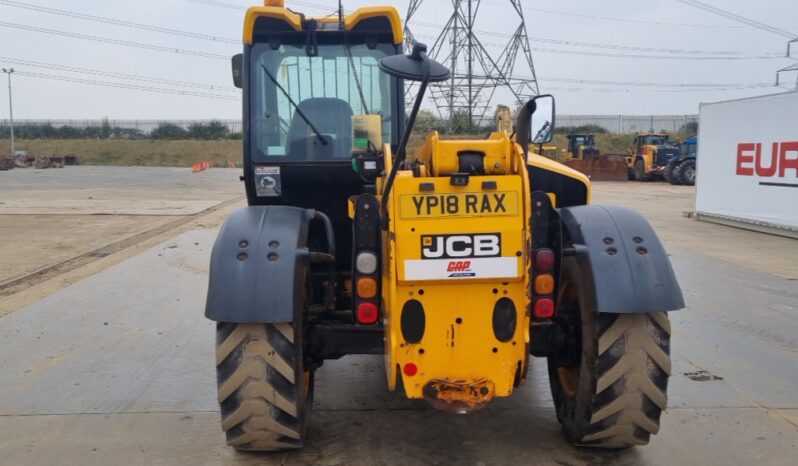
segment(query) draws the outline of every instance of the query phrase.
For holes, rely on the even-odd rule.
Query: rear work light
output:
[[[536,272],[541,273],[549,272],[554,268],[555,262],[555,255],[552,249],[538,249],[535,253],[534,261],[534,265]]]
[[[548,295],[554,292],[555,284],[554,277],[550,274],[543,274],[535,277],[534,282],[534,286],[535,294],[540,295]]]
[[[546,319],[550,318],[554,315],[555,311],[555,305],[553,300],[549,298],[541,298],[536,300],[534,306],[534,317],[541,319]]]
[[[377,292],[377,283],[375,279],[370,277],[365,277],[357,280],[357,293],[358,297],[363,298],[372,298],[376,296]]]
[[[376,273],[377,268],[377,257],[374,253],[368,252],[362,252],[357,255],[356,260],[356,271],[362,274],[369,275]]]
[[[378,321],[379,312],[377,306],[373,303],[362,303],[358,305],[356,314],[358,322],[362,324],[372,324]]]

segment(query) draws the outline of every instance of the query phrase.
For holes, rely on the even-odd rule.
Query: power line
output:
[[[165,79],[138,75],[127,74],[62,65],[46,63],[9,57],[0,56],[0,62],[6,62],[31,67],[47,69],[57,71],[63,71],[114,78],[128,80],[158,84],[202,89],[211,91],[239,93],[240,92],[237,88],[198,83]]]
[[[607,21],[623,22],[637,24],[644,24],[666,26],[688,27],[699,28],[724,29],[730,29],[737,28],[736,26],[710,25],[683,23],[665,22],[627,18],[611,17],[561,11],[550,10],[537,8],[524,7],[524,11],[536,12],[548,14],[560,15]],[[484,3],[502,6],[506,6],[505,3],[494,2],[483,0]]]
[[[715,14],[734,21],[790,39],[798,37],[798,34],[793,33],[755,20],[741,16],[729,11],[695,0],[675,0],[681,3]]]
[[[90,15],[71,11],[52,8],[9,0],[0,0],[0,4],[13,7],[52,14],[97,22],[119,26],[148,31],[199,39],[232,44],[240,44],[240,40],[187,31],[178,30],[156,26],[120,20],[112,18]]]
[[[719,60],[745,60],[768,59],[781,59],[786,58],[782,55],[766,55],[744,56],[699,56],[667,55],[633,54],[627,54],[589,51],[571,50],[548,48],[532,47],[531,50],[537,52],[591,56],[596,57],[606,57],[632,59],[651,59],[674,60],[695,60],[699,61],[704,60],[712,61]],[[507,45],[505,44],[486,42],[481,42],[483,46],[503,49]],[[418,34],[414,35],[416,37],[435,40],[437,36]]]
[[[0,27],[5,27],[67,37],[89,40],[98,42],[164,52],[182,54],[195,56],[229,61],[230,57],[225,55],[189,50],[136,42],[113,39],[105,37],[89,35],[36,27],[13,23],[4,22],[0,22]]]
[[[191,2],[211,6],[213,6],[240,11],[244,11],[248,9],[248,7],[241,5],[215,0],[187,0]],[[327,11],[338,11],[337,7],[333,6],[298,0],[290,0],[290,6],[297,5]],[[346,13],[350,12],[349,10],[345,10]]]
[[[225,2],[210,0],[188,0],[190,2],[223,8],[231,9],[239,11],[244,11],[248,8],[242,5],[233,4]]]
[[[577,47],[602,48],[616,50],[669,53],[680,54],[704,54],[727,55],[739,55],[741,52],[727,51],[710,51],[674,49],[647,47],[623,46],[625,45],[609,44],[564,40],[530,36],[529,39],[534,42],[538,42],[547,43]],[[484,35],[506,38],[511,38],[512,34],[503,33],[480,30],[475,29],[474,32]],[[440,30],[443,26],[432,23],[413,21],[414,25],[418,25],[430,29]]]
[[[707,57],[700,57],[699,59],[717,60],[724,59],[724,55],[732,56],[740,55],[740,52],[728,51],[709,51],[627,46],[615,44],[607,44],[590,42],[574,41],[530,36],[529,39],[534,42],[562,45],[574,47],[582,47],[644,52],[691,55],[714,55]],[[190,2],[240,11],[247,10],[244,6],[216,0],[188,0]],[[512,34],[474,29],[474,32],[484,35],[506,38],[513,38]],[[327,11],[331,7],[315,3],[300,1],[295,1],[291,3]],[[655,56],[639,55],[599,54],[599,56],[621,58],[661,58]],[[441,30],[444,26],[440,24],[418,21],[413,21],[413,24],[430,29]],[[559,53],[566,54],[570,51],[564,50],[537,48],[533,51],[548,53]],[[779,58],[765,55],[738,57],[744,60],[770,58]],[[688,25],[676,23],[653,23],[657,24],[678,25],[702,27],[700,25]],[[486,43],[482,44],[504,48],[507,44]],[[580,55],[596,55],[592,53],[574,51],[569,53]],[[558,14],[569,14],[564,12],[556,12],[545,10],[539,10]],[[436,36],[419,36],[435,40]],[[677,57],[674,59],[695,59],[684,57]],[[485,2],[497,5],[505,5],[494,2]],[[538,9],[523,7],[527,10],[538,10]],[[593,17],[599,19],[609,19],[605,17]],[[577,16],[586,16],[588,15],[573,14]]]
[[[646,82],[601,80],[581,79],[554,77],[540,77],[539,79],[544,81],[570,83],[618,86],[647,87],[674,88],[720,88],[724,89],[739,88],[770,87],[774,87],[772,83],[666,83]]]
[[[634,92],[647,93],[664,93],[669,94],[684,93],[707,92],[742,91],[747,90],[762,89],[764,88],[759,86],[745,87],[717,88],[697,89],[628,89],[594,88],[586,88],[582,87],[576,88],[564,88],[556,87],[546,87],[546,91],[573,92],[610,93],[630,93]],[[766,88],[774,88],[779,87],[771,84]]]
[[[68,82],[115,88],[175,95],[208,98],[239,101],[241,98],[233,96],[182,90],[161,88],[131,84],[94,80],[72,77],[17,71],[17,75],[35,78]]]

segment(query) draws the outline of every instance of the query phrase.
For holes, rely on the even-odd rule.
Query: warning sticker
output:
[[[255,166],[255,177],[256,193],[258,197],[276,197],[280,196],[282,192],[281,187],[280,167],[270,166]]]

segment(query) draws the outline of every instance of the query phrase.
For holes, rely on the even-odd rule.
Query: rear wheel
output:
[[[239,450],[271,451],[300,448],[305,438],[309,422],[313,396],[313,373],[305,368],[303,362],[301,330],[291,323],[263,324],[240,324],[219,322],[217,326],[216,361],[217,367],[218,395],[222,418],[222,427],[226,434],[227,444]]]
[[[667,384],[670,373],[670,358],[669,354],[670,324],[666,313],[630,314],[600,314],[579,304],[586,299],[581,297],[580,283],[573,260],[563,263],[563,285],[560,300],[563,316],[571,320],[581,332],[581,337],[576,340],[582,345],[571,360],[548,358],[549,378],[558,418],[570,440],[576,445],[607,448],[622,448],[647,444],[651,435],[658,433],[660,416],[667,404]]]
[[[678,165],[674,161],[670,161],[666,166],[663,173],[663,176],[666,181],[673,185],[681,184],[681,181],[678,175],[677,169]]]
[[[695,160],[688,160],[679,165],[679,177],[682,184],[689,185],[694,185],[696,177],[696,165]]]

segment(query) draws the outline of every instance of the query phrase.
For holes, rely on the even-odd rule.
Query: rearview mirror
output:
[[[555,98],[551,95],[540,95],[533,99],[535,109],[530,122],[530,129],[531,143],[538,144],[545,144],[552,140],[555,124]]]
[[[235,87],[239,88],[243,88],[243,54],[238,54],[232,57],[232,74]]]

